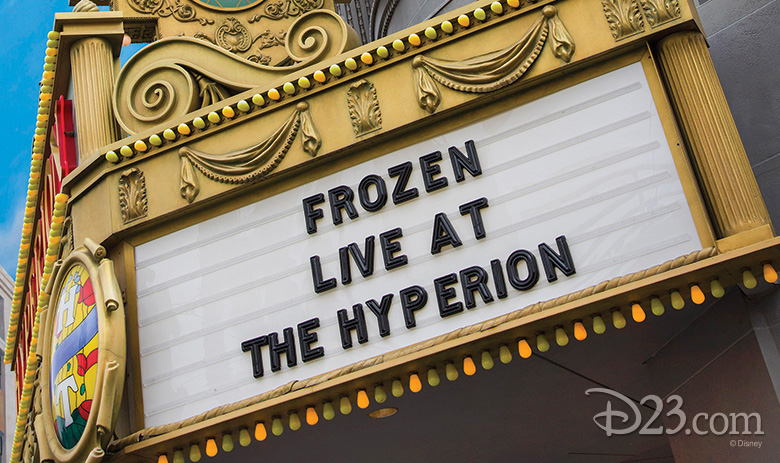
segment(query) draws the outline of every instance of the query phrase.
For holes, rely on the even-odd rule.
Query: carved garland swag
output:
[[[321,144],[321,139],[308,110],[309,106],[307,102],[299,102],[291,116],[274,133],[259,143],[243,149],[223,154],[211,154],[188,147],[182,147],[179,151],[181,162],[180,194],[191,204],[200,192],[200,186],[195,170],[199,170],[205,177],[221,183],[232,184],[244,184],[264,177],[274,170],[284,158],[292,145],[299,131],[302,133],[301,143],[304,151],[312,157],[316,156]]]
[[[568,64],[576,48],[573,40],[557,15],[557,9],[549,4],[542,11],[543,15],[522,38],[507,48],[459,61],[443,60],[421,55],[414,58],[412,65],[415,70],[415,86],[419,106],[431,113],[435,112],[441,101],[441,95],[435,82],[457,91],[473,93],[487,93],[503,88],[518,80],[535,61],[545,44],[548,37],[552,43],[552,54]]]

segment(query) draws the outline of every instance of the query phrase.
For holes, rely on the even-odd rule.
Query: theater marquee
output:
[[[137,295],[146,426],[168,423],[267,391],[296,379],[307,378],[467,326],[701,249],[699,236],[642,64],[635,63],[461,128],[373,159],[136,247]]]

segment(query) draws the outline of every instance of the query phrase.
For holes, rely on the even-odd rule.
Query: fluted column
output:
[[[114,83],[114,65],[111,45],[105,38],[83,38],[72,45],[70,51],[72,71],[72,78],[75,102],[76,127],[80,161],[86,159],[98,149],[119,139],[120,132],[113,114],[111,97]]]
[[[718,238],[725,238],[763,227],[771,237],[770,219],[715,70],[703,36],[698,32],[680,32],[662,39],[657,46],[664,78],[695,168],[700,187],[707,203]]]

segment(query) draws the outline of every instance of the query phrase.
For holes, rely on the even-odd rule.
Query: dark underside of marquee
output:
[[[423,378],[423,390],[416,394],[406,390],[403,396],[395,399],[388,390],[388,401],[380,406],[373,401],[367,410],[354,407],[347,417],[338,413],[332,422],[321,418],[316,426],[304,424],[298,432],[286,429],[279,438],[270,434],[264,442],[253,441],[247,448],[236,445],[232,453],[219,452],[209,463],[278,461],[282,462],[504,462],[673,462],[673,439],[696,439],[683,446],[703,456],[711,450],[729,452],[730,435],[716,436],[685,435],[685,430],[674,436],[629,434],[609,436],[594,423],[594,416],[605,411],[610,400],[613,410],[626,411],[633,420],[629,407],[614,398],[600,393],[584,394],[590,388],[610,388],[632,398],[643,413],[643,426],[653,414],[652,401],[645,406],[637,404],[647,395],[680,395],[689,421],[696,412],[761,412],[766,436],[772,435],[770,427],[780,431],[780,411],[761,410],[766,406],[742,395],[737,403],[731,399],[745,382],[771,384],[762,362],[741,293],[733,288],[722,300],[712,305],[712,298],[699,307],[689,301],[683,310],[668,309],[660,318],[649,313],[646,321],[640,324],[630,322],[622,331],[611,327],[601,336],[592,333],[582,342],[571,337],[567,347],[552,346],[549,352],[523,360],[515,352],[509,365],[497,361],[490,372],[478,367],[475,376],[461,375],[454,383],[443,378],[439,386],[430,388]],[[380,419],[370,418],[367,413],[383,406],[398,408],[396,415]],[[660,426],[671,405],[665,403],[663,412],[650,427]],[[719,410],[711,409],[714,395],[718,397]],[[627,426],[613,418],[614,428],[623,429]]]

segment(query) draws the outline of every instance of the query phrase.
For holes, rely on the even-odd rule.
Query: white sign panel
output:
[[[307,378],[467,326],[701,249],[701,244],[641,65],[637,63],[463,128],[372,160],[136,247],[139,331],[146,426],[166,424],[273,389],[293,380]]]

